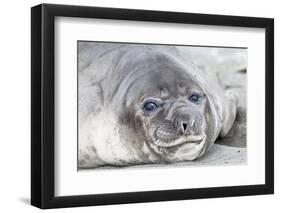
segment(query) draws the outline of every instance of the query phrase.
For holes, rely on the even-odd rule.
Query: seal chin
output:
[[[157,148],[158,152],[160,151],[165,159],[172,162],[175,161],[187,161],[196,159],[202,156],[202,155],[205,151],[205,149],[206,137],[201,135],[187,135],[189,136],[184,136],[177,139],[169,143],[160,141],[158,140],[154,142],[154,144]],[[164,152],[162,151],[165,150]]]

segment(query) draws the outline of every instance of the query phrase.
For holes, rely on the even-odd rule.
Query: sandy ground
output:
[[[217,166],[234,165],[238,165],[245,164],[247,161],[247,151],[245,147],[244,148],[232,147],[224,145],[214,144],[214,146],[202,157],[201,158],[194,161],[183,162],[179,162],[168,164],[152,164],[140,165],[136,165],[121,167],[104,166],[104,167],[95,168],[95,170],[114,169],[128,169],[151,168],[162,167],[160,168],[167,167],[175,167],[198,166]],[[88,169],[83,169],[78,171],[84,171],[91,170],[90,168]]]

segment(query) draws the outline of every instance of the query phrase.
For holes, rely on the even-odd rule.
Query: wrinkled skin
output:
[[[100,57],[94,56],[86,67],[79,70],[83,85],[88,85],[80,89],[98,93],[97,97],[88,105],[95,104],[95,109],[79,111],[82,117],[79,122],[79,168],[89,168],[107,165],[116,165],[120,166],[149,163],[169,163],[197,159],[207,152],[219,135],[225,136],[234,122],[236,111],[236,100],[234,94],[227,94],[213,82],[200,76],[200,70],[187,61],[183,61],[179,54],[173,49],[160,49],[134,45],[132,47],[124,46],[110,49]],[[108,112],[103,114],[108,120],[112,120],[112,132],[108,132],[109,136],[103,136],[102,140],[97,138],[97,129],[94,118],[103,112]],[[79,98],[85,98],[83,93],[79,91]]]

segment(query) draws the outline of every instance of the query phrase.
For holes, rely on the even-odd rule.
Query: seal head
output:
[[[132,63],[132,68],[135,78],[126,77],[115,94],[113,103],[119,103],[120,112],[119,120],[121,126],[125,126],[130,131],[136,133],[139,143],[144,142],[145,144],[156,157],[157,161],[164,162],[171,162],[189,160],[193,160],[201,156],[209,146],[211,140],[215,137],[212,133],[217,132],[212,124],[214,120],[207,95],[204,88],[200,85],[200,82],[181,65],[171,57],[162,53],[156,52],[151,52],[142,57],[138,57],[137,64]],[[126,91],[126,93],[120,92],[118,91]],[[118,109],[116,105],[113,108]]]

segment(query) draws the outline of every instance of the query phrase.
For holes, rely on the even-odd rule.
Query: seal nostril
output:
[[[186,123],[182,123],[183,131],[185,132],[187,128],[187,124]]]

